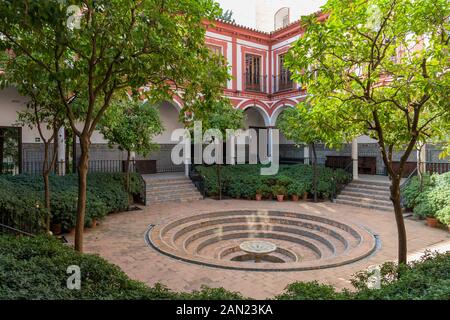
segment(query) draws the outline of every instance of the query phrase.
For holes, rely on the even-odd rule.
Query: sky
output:
[[[233,17],[237,24],[272,32],[273,26],[272,18],[277,10],[283,7],[290,7],[290,21],[292,22],[299,19],[302,15],[306,15],[320,10],[320,7],[326,3],[326,0],[216,0],[224,10],[229,9],[233,11]]]

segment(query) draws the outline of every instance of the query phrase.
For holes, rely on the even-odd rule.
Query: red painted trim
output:
[[[283,99],[275,103],[272,107],[272,108],[274,112],[278,107],[286,105],[293,106],[295,106],[299,103],[292,99]]]
[[[226,60],[227,62],[231,64],[232,63],[228,61],[228,56],[227,54],[228,50],[228,46],[227,42],[222,40],[218,40],[214,38],[208,37],[206,37],[205,40],[205,44],[208,45],[208,44],[211,45],[219,47],[223,48],[222,49],[222,54]]]
[[[258,106],[262,108],[266,111],[269,116],[271,115],[271,110],[264,102],[254,99],[253,100],[249,100],[244,102],[240,105],[239,104],[239,109],[244,110],[252,106]]]

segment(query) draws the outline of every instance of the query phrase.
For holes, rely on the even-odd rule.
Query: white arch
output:
[[[242,109],[244,111],[249,109],[252,108],[256,109],[262,117],[264,122],[265,126],[270,126],[270,117],[266,110],[256,104],[251,104]]]
[[[293,108],[296,106],[287,102],[286,104],[279,106],[273,113],[270,119],[271,126],[276,126],[276,122],[279,116],[282,112],[288,108]]]

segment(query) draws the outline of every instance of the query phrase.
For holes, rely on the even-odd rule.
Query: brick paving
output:
[[[94,229],[87,229],[85,235],[85,252],[98,254],[118,266],[132,278],[153,285],[159,282],[176,291],[190,291],[198,289],[203,285],[214,287],[223,287],[229,290],[241,292],[245,296],[262,299],[271,297],[282,292],[288,284],[297,281],[317,281],[333,285],[337,288],[351,288],[349,281],[351,275],[370,266],[377,265],[386,261],[395,261],[397,254],[397,241],[395,221],[393,213],[349,206],[327,202],[320,203],[302,202],[290,202],[231,200],[218,201],[207,199],[199,201],[183,203],[161,203],[136,211],[112,214],[107,217]],[[377,251],[365,259],[339,267],[319,270],[288,272],[276,272],[228,270],[202,266],[176,260],[161,254],[148,246],[144,239],[145,232],[150,224],[159,224],[166,220],[206,212],[245,209],[290,210],[324,216],[334,219],[343,219],[367,228],[380,237],[381,245]],[[414,254],[427,248],[446,247],[450,242],[450,237],[448,231],[426,227],[423,222],[406,219],[406,226],[409,239],[408,253]]]

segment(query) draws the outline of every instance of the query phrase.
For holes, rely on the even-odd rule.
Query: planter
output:
[[[95,228],[97,225],[97,219],[93,218],[95,219],[92,219],[91,228]]]
[[[303,192],[302,200],[306,201],[308,197],[308,193],[306,191],[304,194]]]
[[[437,227],[438,221],[436,218],[432,217],[427,217],[426,220],[426,222],[429,227],[433,227],[433,228]]]
[[[51,232],[55,235],[60,235],[62,232],[62,228],[61,223],[53,223],[55,224],[51,224],[50,228]]]
[[[276,198],[277,196],[277,201],[280,202],[282,202],[284,199],[284,195],[277,195]]]
[[[292,195],[292,201],[297,202],[299,200],[299,196],[297,195]]]
[[[262,194],[256,194],[255,197],[256,201],[261,201],[262,199]]]

